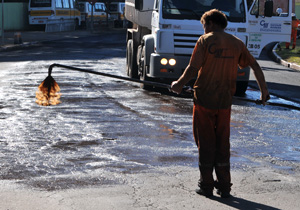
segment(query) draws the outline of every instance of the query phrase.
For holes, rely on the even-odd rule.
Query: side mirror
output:
[[[143,10],[143,0],[135,0],[135,9],[139,11]]]
[[[264,16],[268,17],[272,17],[273,15],[273,0],[267,0],[265,3],[264,12]]]

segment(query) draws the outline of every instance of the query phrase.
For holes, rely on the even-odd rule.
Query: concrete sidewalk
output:
[[[72,188],[63,190],[47,191],[35,188],[8,180],[0,180],[0,210],[87,210],[195,210],[199,209],[208,210],[234,210],[238,209],[243,210],[253,209],[274,210],[298,210],[300,205],[299,196],[299,174],[285,174],[269,168],[263,167],[251,167],[246,170],[232,171],[232,178],[233,184],[232,195],[234,196],[228,199],[221,198],[215,193],[214,197],[208,198],[196,194],[194,190],[196,189],[199,175],[198,169],[189,167],[182,167],[174,166],[157,168],[157,172],[118,174],[118,176],[123,182],[122,184]]]

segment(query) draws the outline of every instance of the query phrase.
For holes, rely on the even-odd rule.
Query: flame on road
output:
[[[39,86],[37,91],[36,92],[36,103],[43,106],[56,105],[60,103],[61,103],[60,98],[61,94],[59,93],[60,89],[59,85],[56,82],[53,78],[52,76],[48,76]]]

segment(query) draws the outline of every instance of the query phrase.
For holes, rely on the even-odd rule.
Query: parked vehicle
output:
[[[80,12],[75,7],[75,0],[29,0],[29,4],[28,8],[29,12],[29,24],[32,25],[46,25],[49,21],[53,21],[58,20],[61,22],[66,21],[74,21],[77,26],[81,24],[81,19]]]
[[[191,0],[187,1],[177,0],[125,0],[125,18],[133,23],[133,27],[127,29],[127,49],[126,56],[127,76],[134,78],[138,77],[142,80],[160,80],[163,82],[170,82],[179,78],[188,64],[196,42],[204,31],[202,26],[199,21],[204,12],[214,8],[221,10],[226,14],[228,21],[228,25],[225,31],[236,36],[242,40],[254,57],[259,57],[262,50],[266,45],[272,42],[284,42],[290,40],[291,32],[291,22],[292,0],[286,0],[286,7],[287,17],[273,16],[273,1],[257,0],[250,1],[242,0],[225,0],[218,1],[219,5],[214,4],[217,0]],[[249,79],[250,68],[238,69],[237,82],[237,94],[240,95],[244,94],[247,88]]]
[[[96,2],[93,7],[93,12],[92,9],[92,5],[88,2],[78,2],[77,7],[79,10],[81,14],[81,17],[82,25],[87,26],[88,26],[91,24],[92,18],[92,14],[94,23],[96,22],[100,23],[106,21],[107,17],[107,14],[109,18],[109,16],[106,11],[106,7],[104,3]]]
[[[111,18],[114,22],[114,26],[117,27],[125,27],[125,23],[126,21],[124,16],[125,4],[124,2],[111,2],[109,5],[109,10],[111,17]]]

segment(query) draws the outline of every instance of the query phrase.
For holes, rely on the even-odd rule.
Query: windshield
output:
[[[51,0],[31,0],[30,6],[33,7],[51,7]]]
[[[115,4],[110,4],[109,6],[109,10],[115,12],[118,10],[117,6],[119,5]]]
[[[179,0],[164,0],[162,8],[163,12],[163,18],[168,19],[191,19],[200,20],[202,15],[207,11],[216,8],[223,12],[227,17],[228,21],[233,22],[246,22],[245,15],[245,8],[243,0],[191,0],[187,1]]]
[[[85,7],[84,3],[78,3],[77,8],[80,12],[84,12],[85,11]]]

